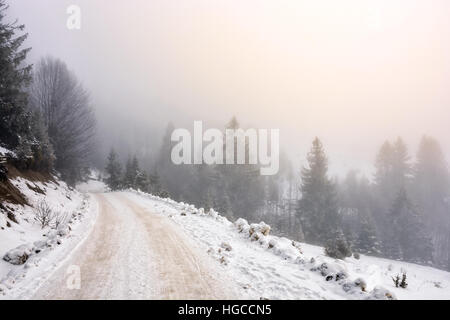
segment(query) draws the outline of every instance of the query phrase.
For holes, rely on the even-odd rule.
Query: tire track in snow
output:
[[[51,299],[55,300],[76,299],[227,299],[235,298],[234,290],[229,288],[227,283],[209,264],[207,254],[195,249],[195,245],[184,235],[181,229],[168,218],[148,211],[121,193],[95,194],[95,198],[99,205],[99,212],[97,221],[91,233],[83,244],[66,263],[62,265],[48,281],[44,283],[34,296],[34,299]],[[73,265],[79,266],[81,271],[81,289],[70,290],[67,286],[67,269]]]

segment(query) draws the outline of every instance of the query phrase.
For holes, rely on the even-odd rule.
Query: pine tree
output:
[[[427,263],[431,261],[433,252],[431,240],[427,234],[425,226],[421,215],[416,208],[411,202],[404,188],[398,194],[393,204],[390,212],[391,220],[390,237],[386,239],[386,250],[390,258],[401,259],[418,263]]]
[[[245,164],[237,164],[237,144],[242,142],[236,137],[225,136],[226,131],[223,135],[224,139],[223,149],[224,163],[227,163],[227,145],[234,144],[234,165],[219,165],[213,166],[212,170],[208,169],[203,169],[207,174],[207,185],[205,192],[210,193],[213,198],[214,208],[230,219],[234,217],[243,217],[250,221],[256,219],[256,215],[258,211],[264,204],[264,185],[261,177],[259,173],[259,166],[250,164],[248,161],[250,152],[248,141],[245,141]],[[242,129],[235,116],[226,124],[225,129],[235,130]]]
[[[32,144],[31,148],[33,155],[33,162],[32,169],[39,171],[51,172],[55,158],[53,147],[49,139],[47,128],[44,123],[41,113],[38,111],[34,111],[32,115],[31,128],[32,135],[35,137]]]
[[[412,171],[412,166],[410,162],[410,158],[407,147],[403,140],[399,137],[396,141],[394,145],[393,151],[392,176],[393,181],[395,190],[400,190],[408,187],[408,183],[410,182]]]
[[[138,170],[135,181],[135,188],[139,190],[144,192],[148,192],[150,187],[149,177],[148,177],[146,173],[140,170]]]
[[[393,157],[394,159],[393,152],[394,154],[393,148],[390,142],[386,141],[381,147],[377,155],[376,160],[375,166],[376,170],[375,177],[375,182],[379,190],[382,194],[384,196],[392,194],[391,180],[393,168]]]
[[[346,257],[350,257],[352,254],[350,247],[343,233],[343,232],[338,229],[339,230],[335,230],[332,234],[333,236],[327,242],[324,250],[326,255],[337,259],[345,259]]]
[[[381,230],[382,246],[382,250],[385,255],[394,259],[402,259],[405,253],[404,248],[401,243],[401,234],[404,222],[404,217],[401,213],[406,208],[411,208],[409,204],[408,194],[411,183],[412,169],[407,147],[401,138],[398,138],[392,146],[388,141],[383,145],[377,157],[376,169],[377,168],[375,179],[377,188],[378,204],[375,217]]]
[[[391,204],[399,191],[400,190],[406,188],[412,173],[411,165],[407,147],[403,140],[399,137],[393,145],[387,141],[381,147],[376,160],[376,165],[375,181],[381,195],[385,199],[387,204]]]
[[[122,184],[124,188],[134,188],[135,186],[135,180],[136,174],[135,170],[133,170],[132,160],[130,157],[127,161],[125,168],[124,176],[123,179]]]
[[[122,187],[121,184],[122,180],[121,179],[121,173],[122,169],[120,164],[118,161],[116,152],[112,149],[111,148],[107,161],[108,161],[107,165],[105,169],[107,174],[108,174],[108,178],[106,180],[107,185],[109,186],[111,190],[115,191],[120,189]]]
[[[450,177],[447,162],[438,141],[432,137],[424,136],[421,141],[417,155],[417,160],[414,169],[414,178],[412,186],[413,195],[420,209],[424,214],[427,229],[432,237],[435,250],[433,259],[437,265],[446,267],[446,263],[450,256],[450,208],[448,199],[450,199]]]
[[[150,186],[149,191],[150,192],[155,195],[159,195],[161,191],[160,177],[159,176],[158,172],[155,167],[155,169],[152,172],[149,177],[149,182]]]
[[[30,129],[31,114],[27,109],[27,94],[26,89],[30,82],[32,66],[25,63],[26,58],[31,48],[22,49],[22,46],[27,37],[27,34],[17,35],[24,31],[24,25],[6,22],[6,17],[5,13],[8,8],[4,0],[0,0],[0,129],[0,143],[10,149],[14,149],[23,144],[28,144],[19,152],[26,158],[31,156],[31,146],[33,138]]]
[[[360,227],[357,241],[355,246],[358,252],[365,254],[372,255],[378,255],[381,253],[381,249],[380,244],[378,240],[374,223],[373,218],[372,220],[369,212],[360,215],[359,220],[360,218]]]
[[[308,165],[304,167],[301,173],[302,182],[301,185],[302,197],[299,203],[298,215],[299,215],[306,241],[319,244],[324,244],[335,239],[335,231],[342,232],[340,219],[337,202],[335,186],[332,181],[328,178],[328,161],[323,148],[322,144],[318,138],[313,141],[312,148],[307,157]]]
[[[171,136],[175,128],[173,124],[169,123],[165,132],[156,165],[157,166],[161,184],[161,188],[164,189],[171,198],[178,201],[184,199],[189,202],[194,200],[195,194],[194,195],[191,189],[195,178],[193,167],[192,165],[176,165],[172,162],[171,155],[172,148],[176,144],[171,140]]]

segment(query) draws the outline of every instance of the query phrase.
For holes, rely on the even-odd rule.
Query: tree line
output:
[[[169,158],[173,144],[170,138],[175,126],[168,124],[157,158],[151,165],[152,174],[144,173],[137,164],[136,156],[129,161],[123,173],[116,152],[110,154],[107,168],[108,182],[115,190],[127,186],[170,197],[176,200],[192,203],[206,209],[213,208],[231,219],[242,217],[255,222],[263,220],[271,224],[278,234],[326,247],[330,255],[343,257],[355,252],[403,260],[450,269],[450,181],[446,161],[438,141],[431,137],[423,137],[415,160],[410,156],[406,145],[401,138],[391,142],[387,141],[381,147],[374,163],[375,173],[373,177],[365,177],[352,169],[343,180],[331,177],[328,170],[328,158],[321,142],[317,137],[313,142],[306,163],[300,172],[296,172],[286,156],[281,155],[279,174],[272,176],[259,176],[259,165],[174,165]],[[234,117],[223,128],[239,128],[238,120]]]
[[[93,148],[95,132],[95,117],[91,107],[88,93],[62,60],[50,57],[43,58],[34,66],[28,63],[27,56],[32,48],[23,48],[24,43],[27,38],[28,34],[24,32],[25,26],[14,22],[8,22],[6,13],[8,6],[4,0],[0,1],[0,145],[13,152],[12,161],[17,167],[51,173],[55,170],[60,173],[62,178],[71,184],[81,180],[89,165],[89,157]]]

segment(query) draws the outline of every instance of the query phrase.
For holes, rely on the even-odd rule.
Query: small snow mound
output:
[[[222,248],[226,250],[227,251],[232,251],[232,247],[229,243],[223,242],[222,241],[221,248]]]
[[[208,212],[208,215],[215,219],[217,219],[217,218],[219,215],[215,210],[211,208]]]
[[[250,227],[247,221],[248,220],[242,219],[244,218],[239,218],[239,219],[235,221],[234,225],[236,226],[240,233],[245,233],[249,232]]]
[[[264,236],[268,236],[270,232],[271,229],[270,226],[263,222],[258,223],[260,224],[251,224],[250,227],[249,233],[251,235],[256,232],[263,234]]]
[[[4,255],[3,260],[10,263],[14,265],[21,265],[25,263],[33,252],[34,248],[33,245],[27,244],[23,244],[25,245],[21,245],[16,248],[9,251]]]
[[[388,290],[380,286],[378,286],[374,288],[371,293],[367,299],[370,300],[396,300],[396,298],[394,294]]]

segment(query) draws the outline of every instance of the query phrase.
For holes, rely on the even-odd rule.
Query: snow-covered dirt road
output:
[[[50,278],[34,295],[34,299],[226,299],[237,298],[231,281],[215,271],[207,254],[198,249],[192,239],[185,235],[182,229],[165,216],[155,214],[140,206],[125,194],[121,193],[96,194],[94,198],[99,204],[99,211],[97,221],[91,233],[84,243]],[[78,269],[80,285],[77,289]]]

